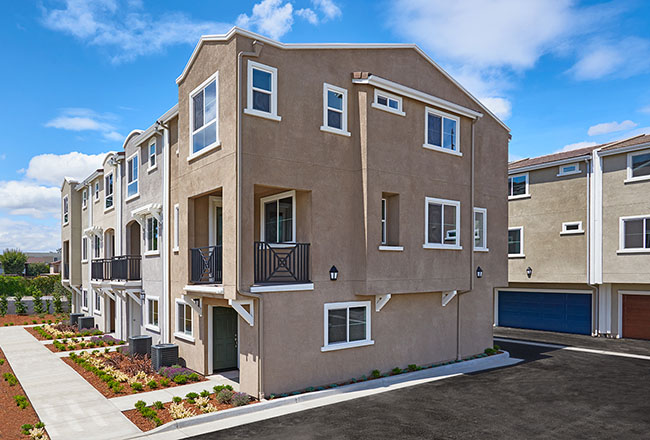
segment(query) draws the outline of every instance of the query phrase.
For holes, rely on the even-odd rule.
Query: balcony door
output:
[[[104,258],[109,259],[115,256],[115,235],[113,230],[110,229],[105,232],[104,237]]]
[[[127,255],[136,256],[141,254],[141,240],[140,225],[136,221],[132,221],[127,227]]]
[[[223,246],[223,210],[221,197],[210,197],[209,210],[210,208],[209,223],[209,246]]]
[[[295,243],[296,227],[295,217],[296,209],[296,203],[295,190],[282,193],[267,197],[261,198],[261,228],[260,235],[261,241],[274,244],[287,243]]]

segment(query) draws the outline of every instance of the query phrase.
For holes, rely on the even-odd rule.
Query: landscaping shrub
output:
[[[418,370],[418,368],[416,364],[409,364],[407,367],[408,370],[412,372]]]
[[[174,396],[172,399],[173,402],[176,403],[180,403],[182,400],[182,398],[177,396]]]
[[[231,404],[236,407],[241,406],[247,405],[250,401],[250,397],[246,394],[245,393],[237,392],[232,395],[231,400]]]
[[[187,383],[187,376],[182,374],[174,377],[173,381],[178,384],[182,385]]]
[[[148,382],[147,385],[149,388],[154,389],[158,388],[158,383],[154,380],[152,380]]]
[[[167,378],[165,377],[160,380],[160,384],[162,387],[166,387],[170,384],[170,380]]]
[[[161,401],[157,401],[153,403],[153,405],[156,409],[161,410],[165,407]]]
[[[192,404],[196,403],[195,402],[195,399],[199,397],[199,394],[194,392],[191,392],[186,395],[186,397],[187,401]]]
[[[225,404],[230,403],[231,400],[234,394],[231,390],[227,389],[223,389],[217,394],[216,399],[219,403]]]
[[[487,347],[484,351],[485,354],[490,355],[496,354],[497,351],[493,348]]]
[[[188,379],[195,382],[200,380],[200,379],[199,375],[195,372],[192,373],[188,375]]]
[[[4,364],[5,360],[4,359],[0,359],[0,366]]]
[[[26,305],[22,301],[22,295],[15,295],[15,309],[17,314],[20,315],[25,314],[27,313],[27,309]]]
[[[376,379],[381,377],[381,372],[378,370],[376,369],[372,371],[370,376]]]
[[[36,288],[32,285],[33,286],[29,286],[29,294],[33,299],[33,305],[34,313],[41,314],[45,311],[42,299],[42,295],[41,291]]]
[[[29,402],[25,395],[15,395],[13,397],[16,404],[18,406],[22,409],[26,409],[29,404]]]
[[[210,393],[208,390],[203,390],[202,392],[201,390],[200,396],[203,397],[209,397]]]
[[[231,390],[229,391],[234,391],[232,386],[228,385],[217,385],[213,387],[214,392],[217,394],[224,389]]]
[[[1,293],[0,294],[0,316],[4,316],[3,317],[7,314],[8,309],[8,305],[6,296]]]
[[[11,386],[14,386],[18,384],[18,381],[16,377],[11,373],[7,372],[8,373],[4,373],[3,376],[4,380]]]
[[[142,391],[144,387],[143,386],[141,383],[137,382],[133,382],[131,385],[131,387],[134,391],[138,392]]]
[[[159,370],[158,373],[163,376],[171,380],[174,380],[176,376],[183,375],[187,377],[193,373],[193,371],[187,368],[182,367],[178,365],[174,365],[170,367],[164,367]]]
[[[393,375],[397,375],[402,373],[402,372],[401,368],[397,367],[396,367],[392,369],[391,374]]]

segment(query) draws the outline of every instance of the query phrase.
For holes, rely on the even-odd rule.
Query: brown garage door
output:
[[[623,324],[623,337],[627,338],[644,339],[650,339],[650,295],[623,295],[623,308],[622,312]]]

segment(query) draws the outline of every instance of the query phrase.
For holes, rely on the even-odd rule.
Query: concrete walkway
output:
[[[81,438],[94,439],[113,439],[129,437],[137,434],[141,431],[125,417],[117,407],[102,395],[71,368],[24,329],[19,327],[0,327],[0,346],[19,380],[39,418],[44,422],[47,431],[52,440]]]

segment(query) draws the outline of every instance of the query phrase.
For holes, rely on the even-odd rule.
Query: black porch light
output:
[[[477,278],[482,278],[483,276],[483,271],[481,267],[479,265],[476,270],[476,274]]]
[[[140,294],[140,298],[142,302],[144,302],[146,298],[146,293],[143,291],[141,291]]]
[[[330,269],[329,273],[330,275],[330,280],[332,281],[336,281],[338,277],[338,269],[334,266],[333,265]]]
[[[528,278],[531,278],[533,271],[531,267],[529,267],[531,266],[527,267],[526,272]]]

